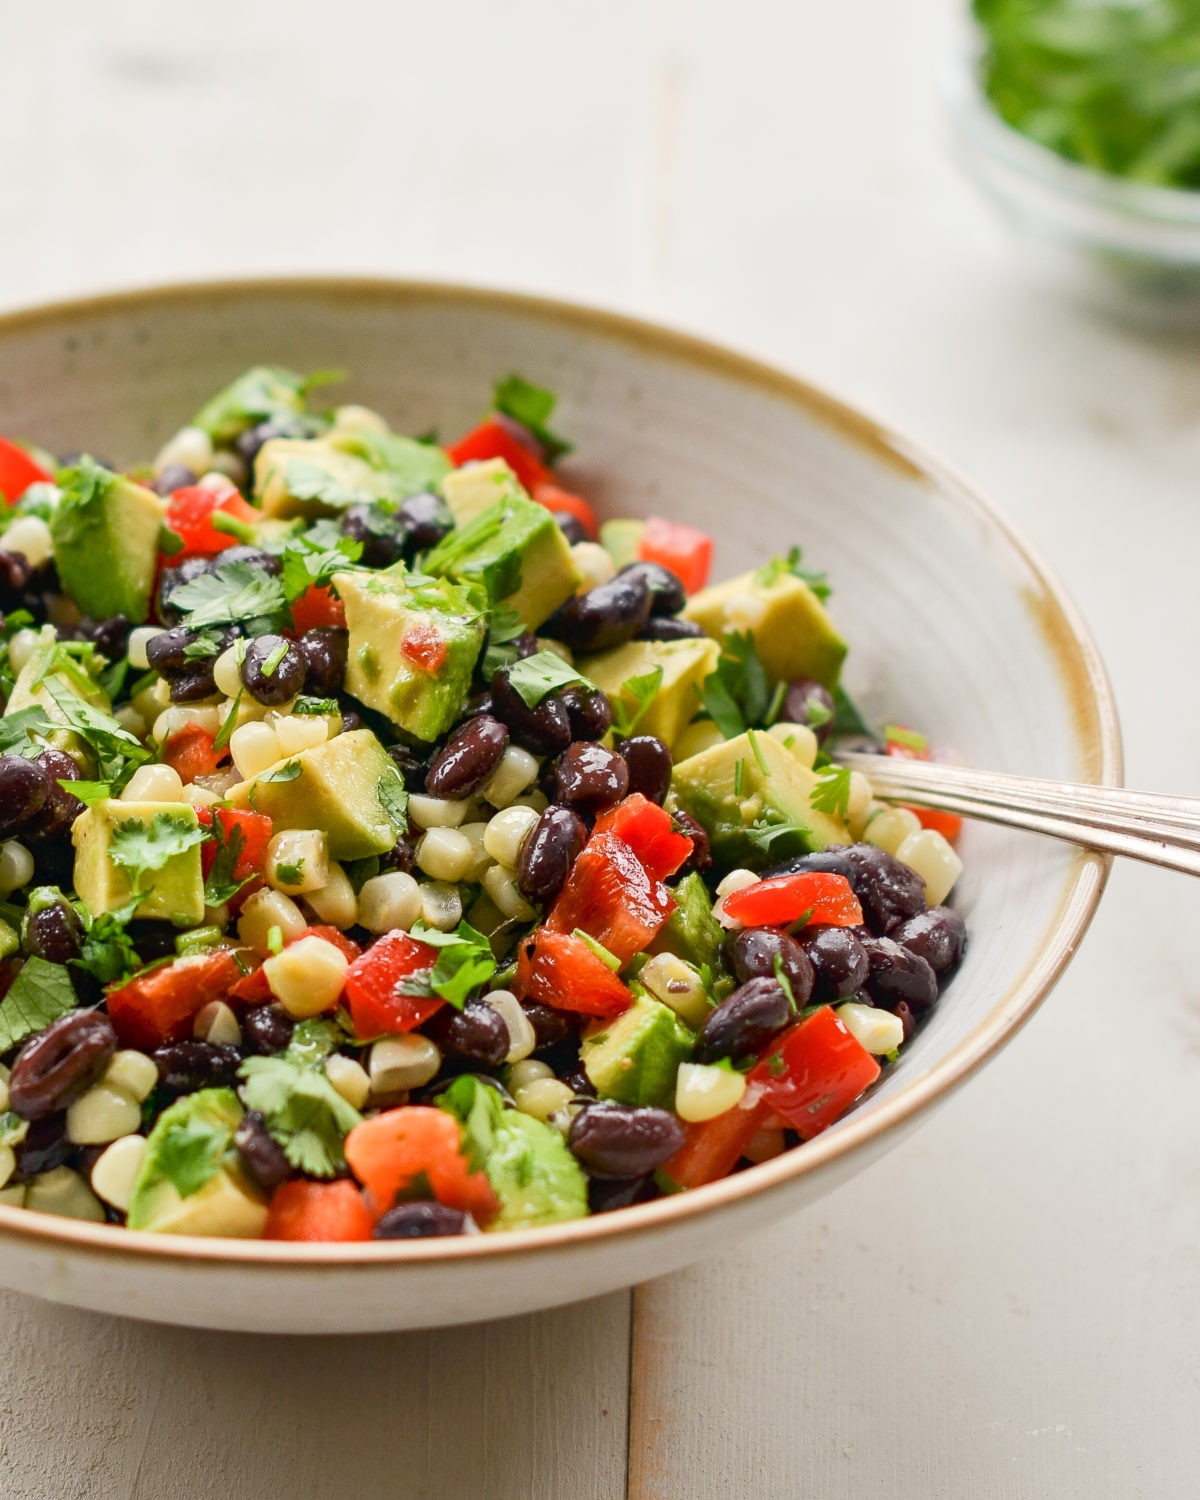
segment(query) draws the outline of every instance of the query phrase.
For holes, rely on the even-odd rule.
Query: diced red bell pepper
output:
[[[33,459],[30,454],[13,442],[0,438],[0,499],[10,504],[15,503],[33,483],[53,481],[54,476]]]
[[[542,927],[520,944],[514,989],[519,998],[527,998],[561,1010],[600,1017],[611,1017],[626,1011],[633,1002],[632,994],[615,973],[583,940],[573,935]]]
[[[630,846],[615,834],[602,832],[591,835],[548,914],[546,926],[556,932],[573,933],[577,927],[588,933],[624,963],[647,947],[663,926],[678,903],[662,883],[650,876]]]
[[[191,1036],[193,1019],[204,1006],[214,1000],[224,1000],[242,973],[234,954],[226,949],[218,949],[182,958],[133,978],[106,993],[108,1014],[123,1046],[147,1051]]]
[[[273,995],[261,964],[240,978],[230,989],[229,999],[250,1006],[269,1003]],[[360,956],[361,948],[338,929],[328,925],[318,924],[309,926],[293,937],[285,939],[283,946],[287,947],[305,937],[316,937],[324,939],[336,947],[352,962]]]
[[[483,1170],[473,1171],[462,1150],[462,1134],[458,1121],[446,1111],[429,1106],[404,1106],[384,1112],[355,1126],[345,1139],[345,1156],[353,1172],[365,1188],[375,1214],[382,1214],[393,1206],[398,1195],[422,1176],[439,1202],[472,1214],[478,1223],[486,1223],[497,1211],[500,1205]]]
[[[861,907],[845,877],[826,872],[802,872],[797,874],[770,878],[727,895],[723,901],[723,911],[727,917],[746,926],[785,926],[809,912],[812,924],[840,926],[860,926],[863,920]]]
[[[217,490],[202,486],[187,486],[174,491],[168,499],[166,511],[166,524],[183,539],[183,549],[171,559],[174,564],[189,556],[211,556],[243,540],[230,532],[218,530],[212,523],[214,515],[223,515],[244,526],[254,526],[262,520],[262,513],[247,503],[231,483],[225,489]]]
[[[358,1187],[347,1179],[330,1182],[293,1180],[282,1183],[272,1195],[263,1234],[264,1239],[309,1242],[362,1242],[372,1239],[373,1219]]]
[[[785,1032],[764,1054],[748,1076],[748,1086],[760,1087],[765,1102],[807,1141],[835,1122],[879,1075],[882,1068],[827,1005]]]
[[[640,793],[634,793],[596,819],[595,832],[614,834],[628,844],[653,879],[664,880],[678,871],[693,851],[693,840],[674,829],[670,814]]]
[[[906,809],[914,813],[923,828],[941,833],[951,844],[955,843],[961,833],[963,820],[961,816],[944,810],[912,806]]]
[[[741,1159],[750,1143],[771,1114],[771,1109],[759,1090],[749,1086],[738,1105],[704,1122],[685,1124],[686,1142],[660,1169],[661,1176],[678,1188],[694,1188],[727,1176]]]
[[[345,970],[345,997],[358,1036],[363,1037],[410,1032],[430,1017],[446,1003],[437,996],[416,996],[404,994],[400,988],[401,981],[414,973],[432,967],[437,958],[437,949],[410,938],[405,932],[395,931],[384,935]]]
[[[637,547],[640,560],[657,563],[673,572],[681,581],[689,595],[698,591],[707,583],[712,562],[713,539],[695,528],[659,517],[649,517],[646,522]]]
[[[594,508],[583,498],[565,490],[550,481],[534,485],[531,493],[533,499],[553,511],[567,512],[579,520],[593,541],[599,537],[599,526]]]
[[[214,751],[215,736],[195,722],[189,722],[169,737],[164,746],[161,757],[163,762],[175,769],[184,783],[189,785],[199,775],[210,775],[215,772],[225,752]]]
[[[294,631],[298,636],[311,629],[330,626],[344,627],[346,623],[345,609],[341,600],[327,587],[312,584],[302,596],[290,606]]]
[[[499,422],[489,418],[446,450],[453,464],[458,467],[470,462],[500,458],[508,464],[523,487],[531,492],[536,486],[553,481],[551,473],[533,453],[519,441],[509,429]]]
[[[267,848],[273,833],[272,819],[266,814],[247,810],[219,807],[198,807],[197,816],[201,826],[212,827],[214,816],[220,823],[226,845],[237,835],[242,841],[233,872],[233,879],[240,881],[262,872],[265,866]],[[217,857],[218,847],[215,839],[206,841],[201,847],[202,870],[206,879]]]
[[[422,670],[432,674],[440,670],[447,657],[448,649],[445,638],[431,621],[418,619],[407,627],[400,641],[399,650],[406,659]]]

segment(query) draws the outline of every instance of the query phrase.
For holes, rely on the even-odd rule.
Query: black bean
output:
[[[163,569],[158,588],[158,617],[168,626],[177,624],[182,617],[182,612],[171,603],[174,593],[184,584],[209,573],[212,560],[205,557],[185,558],[177,567]]]
[[[279,706],[298,694],[304,686],[307,664],[305,656],[298,644],[276,634],[267,634],[255,638],[248,644],[240,670],[241,679],[247,690],[255,700],[264,705]]]
[[[780,716],[784,721],[809,725],[811,717],[822,721],[811,725],[819,743],[824,743],[833,732],[835,704],[832,694],[817,680],[810,678],[795,678],[790,681],[785,691]]]
[[[573,1036],[574,1030],[566,1014],[551,1006],[535,1001],[523,1001],[521,1007],[534,1029],[536,1040],[536,1050],[540,1051],[560,1044]]]
[[[582,1099],[595,1099],[597,1095],[597,1090],[587,1073],[582,1063],[577,1060],[574,1065],[559,1070],[559,1076],[561,1081],[571,1088],[575,1097]]]
[[[755,1054],[794,1018],[795,1013],[782,986],[774,978],[760,977],[744,982],[710,1012],[698,1034],[694,1055],[698,1062],[710,1063],[724,1057],[738,1059]]]
[[[632,639],[642,630],[650,616],[651,596],[649,585],[641,574],[623,574],[573,597],[560,607],[541,627],[541,634],[564,642],[577,651],[602,651],[622,644]]]
[[[33,575],[34,570],[24,554],[0,548],[0,610],[8,611],[21,607],[23,597]]]
[[[63,751],[48,748],[39,753],[35,761],[50,778],[50,790],[45,802],[28,827],[31,834],[48,841],[56,839],[68,830],[84,808],[84,803],[58,783],[80,779],[80,770],[74,759]],[[42,882],[60,884],[59,880]]]
[[[22,839],[34,859],[35,867],[34,881],[40,884],[53,885],[61,888],[69,887],[73,878],[74,860],[74,851],[69,839],[63,839],[61,834],[46,838],[28,830],[22,833]]]
[[[427,763],[406,746],[397,745],[391,747],[388,753],[400,774],[406,788],[411,792],[423,792],[428,767]]]
[[[645,580],[651,595],[651,617],[676,616],[686,603],[687,597],[685,586],[676,574],[662,565],[652,562],[638,560],[627,564],[619,570],[617,577],[625,577],[637,574]]]
[[[341,732],[348,733],[362,726],[362,719],[357,709],[347,705],[343,697],[340,706],[342,725]]]
[[[305,661],[304,692],[322,698],[333,697],[342,689],[348,657],[348,630],[343,626],[312,627],[299,638],[298,644]]]
[[[798,941],[810,960],[815,971],[816,981],[813,993],[818,1000],[844,999],[858,992],[866,982],[869,966],[867,954],[855,932],[842,927],[815,925],[806,928],[799,934]]]
[[[275,1005],[268,1004],[254,1007],[242,1017],[241,1024],[244,1052],[257,1055],[270,1055],[284,1050],[290,1044],[295,1023],[287,1013]]]
[[[598,812],[622,800],[629,789],[629,771],[622,755],[600,745],[588,742],[575,742],[562,752],[553,765],[555,799],[586,812]]]
[[[533,632],[527,631],[516,637],[512,643],[513,648],[516,652],[519,659],[525,659],[533,655],[538,654],[542,646]]]
[[[40,812],[50,795],[53,783],[52,778],[38,762],[13,754],[0,755],[0,837],[5,837],[26,825]]]
[[[84,638],[92,641],[96,648],[111,661],[116,661],[125,654],[132,623],[123,615],[119,614],[96,622],[89,622]]]
[[[927,961],[888,937],[868,937],[862,940],[869,962],[868,990],[874,1002],[888,1009],[898,1001],[905,1001],[915,1013],[920,1013],[934,1004],[938,994],[937,977]]]
[[[702,638],[707,634],[697,622],[681,617],[660,616],[650,618],[638,633],[636,639],[645,640],[670,641],[674,640]]]
[[[403,527],[395,513],[384,510],[382,506],[370,504],[358,504],[348,508],[339,518],[339,527],[343,535],[361,544],[362,552],[359,560],[362,565],[374,568],[386,568],[398,561],[402,554]]]
[[[213,1086],[232,1086],[236,1081],[238,1068],[242,1060],[242,1054],[236,1046],[200,1041],[183,1041],[158,1048],[151,1055],[158,1067],[160,1084],[164,1094],[175,1097]]]
[[[652,1172],[639,1177],[606,1179],[597,1177],[590,1178],[588,1184],[588,1200],[590,1213],[604,1213],[650,1200],[657,1195]]]
[[[239,434],[234,443],[237,452],[248,465],[252,465],[264,443],[275,438],[303,438],[312,435],[313,425],[312,421],[298,415],[279,414],[262,421]]]
[[[892,1013],[901,1021],[903,1028],[903,1035],[902,1042],[907,1043],[915,1033],[918,1025],[917,1017],[907,1002],[899,1000],[892,1009]]]
[[[703,872],[711,867],[712,860],[709,836],[706,829],[694,818],[684,810],[676,810],[672,815],[673,821],[678,830],[693,841],[692,852],[677,873],[682,876],[692,872]]]
[[[857,874],[854,866],[841,849],[829,849],[790,857],[772,866],[763,873],[763,879],[799,873],[826,873],[837,874],[854,885]]]
[[[179,464],[171,464],[164,467],[163,471],[152,480],[150,487],[155,493],[165,497],[173,494],[176,490],[196,485],[199,477],[189,467]]]
[[[516,871],[519,890],[530,900],[547,906],[556,897],[565,882],[571,866],[581,851],[587,838],[587,828],[580,816],[568,806],[552,803],[543,811],[534,827],[521,844]]]
[[[9,1084],[9,1107],[24,1119],[35,1120],[67,1108],[99,1080],[116,1050],[117,1040],[114,1028],[105,1014],[89,1011],[74,1011],[63,1016],[24,1044],[13,1063]]]
[[[176,626],[153,636],[146,644],[146,654],[149,665],[162,674],[171,674],[189,671],[206,658],[187,655],[188,648],[193,646],[200,638],[200,633],[184,626]]]
[[[191,670],[172,676],[168,678],[170,698],[173,704],[196,703],[211,697],[217,692],[213,671],[213,662],[210,658],[205,661],[197,662]]]
[[[491,679],[492,711],[508,728],[514,742],[535,754],[550,755],[565,749],[571,740],[569,716],[560,695],[548,694],[533,708],[528,707],[510,683],[506,669],[499,669]]]
[[[961,960],[966,947],[967,935],[966,925],[961,916],[951,908],[939,906],[913,916],[893,929],[890,935],[892,939],[927,962],[938,976],[951,968]]]
[[[448,1006],[442,1008],[422,1028],[447,1056],[462,1058],[490,1066],[498,1066],[503,1063],[512,1044],[508,1026],[498,1011],[481,1000],[469,1000],[460,1012]]]
[[[576,741],[597,741],[603,738],[611,726],[612,718],[611,709],[606,694],[598,688],[587,688],[581,685],[571,685],[561,690],[560,699],[566,709],[571,730],[572,739]]]
[[[79,916],[57,889],[45,886],[32,892],[22,920],[21,940],[24,952],[49,962],[64,964],[82,955],[84,928]]]
[[[501,721],[489,714],[480,714],[468,720],[455,730],[443,748],[435,755],[425,778],[425,791],[431,796],[453,800],[460,800],[468,797],[486,782],[498,766],[508,742],[508,729]]]
[[[251,1111],[244,1114],[235,1131],[234,1141],[248,1174],[265,1191],[270,1192],[293,1175],[293,1169],[283,1149],[267,1130],[262,1113]]]
[[[73,1146],[66,1134],[66,1111],[61,1110],[33,1120],[23,1140],[15,1149],[17,1175],[26,1180],[65,1164],[71,1156]]]
[[[885,935],[904,920],[924,910],[926,906],[923,881],[912,869],[893,856],[870,844],[858,843],[837,849],[850,863],[854,872],[851,883],[863,909],[866,923],[875,934]]]
[[[127,930],[128,935],[143,964],[154,962],[168,956],[174,957],[176,953],[175,941],[178,931],[170,921],[156,919],[135,919],[130,921]]]
[[[460,1235],[467,1231],[467,1216],[464,1212],[432,1200],[415,1200],[398,1205],[381,1215],[373,1228],[373,1238],[384,1240],[401,1240]]]
[[[454,528],[453,517],[444,500],[430,492],[420,492],[405,499],[396,514],[404,528],[404,555],[410,559],[418,553],[433,547]]]
[[[670,751],[663,741],[654,736],[643,734],[621,740],[617,746],[627,765],[629,776],[629,791],[640,793],[652,802],[662,805],[670,788],[672,760]]]
[[[210,560],[211,565],[224,565],[234,562],[245,562],[258,571],[276,576],[282,572],[282,561],[280,557],[252,544],[239,544],[223,550],[216,558]]]
[[[388,870],[411,874],[415,868],[416,841],[411,837],[399,836],[393,849],[380,856],[380,872]]]
[[[767,928],[748,928],[729,936],[725,943],[726,962],[741,985],[754,978],[776,978],[775,964],[777,959],[791,987],[794,1001],[798,1007],[806,1006],[813,991],[815,979],[813,966],[801,944],[792,936]]]
[[[568,1137],[570,1149],[589,1173],[595,1176],[613,1178],[640,1177],[655,1170],[679,1150],[685,1139],[682,1125],[672,1112],[654,1107],[638,1107],[606,1102],[584,1104],[573,1119]]]
[[[579,518],[570,512],[552,509],[551,513],[557,525],[568,542],[573,545],[577,543],[591,541],[589,533]]]

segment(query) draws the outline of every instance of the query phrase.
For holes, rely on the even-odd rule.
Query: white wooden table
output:
[[[400,3],[215,0],[192,8],[56,0],[0,13],[0,304],[150,280],[291,269],[419,273],[559,292],[672,318],[808,372],[933,443],[997,497],[1055,561],[1099,636],[1124,713],[1131,782],[1196,791],[1195,558],[1200,545],[1200,368],[1191,345],[1156,342],[1090,320],[1039,293],[941,151],[934,79],[947,8],[942,0],[652,0]],[[1194,1495],[1200,1328],[1200,981],[1196,980],[1196,888],[1181,877],[1119,868],[1085,949],[1052,1000],[1003,1057],[907,1145],[829,1200],[720,1261],[600,1302],[517,1322],[408,1337],[279,1341],[150,1329],[3,1296],[0,1318],[0,1492],[7,1497],[528,1497],[860,1497],[1178,1497]]]

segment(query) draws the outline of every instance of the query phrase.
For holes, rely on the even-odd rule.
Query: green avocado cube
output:
[[[712,913],[713,899],[700,875],[692,871],[672,889],[677,905],[651,945],[651,951],[658,953],[672,953],[698,967],[707,965],[714,969],[718,966],[725,933]]]
[[[582,579],[565,537],[549,510],[519,493],[508,495],[444,538],[423,560],[426,572],[483,585],[493,606],[506,605],[515,610],[527,630],[534,630],[576,591]]]
[[[254,463],[254,490],[265,516],[284,518],[300,516],[310,520],[337,513],[352,505],[393,498],[387,476],[375,470],[364,458],[341,450],[329,437],[306,439],[274,438],[262,444]]]
[[[672,1107],[678,1066],[691,1057],[695,1036],[672,1009],[647,995],[642,995],[625,1013],[608,1021],[595,1023],[580,1045],[580,1057],[588,1077],[601,1097],[636,1106]]]
[[[771,681],[810,676],[831,689],[836,683],[848,648],[819,599],[805,581],[787,570],[777,571],[769,568],[747,573],[695,593],[685,605],[681,616],[700,625],[708,635],[719,641],[729,632],[750,632],[759,657]]]
[[[159,541],[165,517],[165,501],[152,491],[127,478],[112,473],[85,456],[77,467],[60,472],[59,482],[64,494],[50,522],[58,574],[64,589],[83,613],[99,620],[120,614],[136,625],[147,621],[157,564]]]
[[[600,542],[609,555],[617,571],[638,559],[640,543],[645,529],[645,521],[626,518],[617,518],[602,523],[600,527]]]
[[[93,916],[124,906],[134,894],[129,873],[111,857],[114,835],[132,825],[148,826],[157,818],[164,817],[189,832],[199,827],[196,811],[190,804],[152,801],[126,801],[108,798],[96,802],[76,818],[70,833],[75,850],[74,881],[76,892]],[[168,858],[152,875],[136,911],[137,917],[165,919],[180,927],[192,927],[203,921],[205,906],[200,848],[198,843]]]
[[[429,743],[439,737],[460,715],[487,628],[483,597],[477,589],[389,570],[379,572],[339,573],[332,579],[345,608],[349,637],[345,690],[413,736]]]
[[[447,474],[441,485],[441,491],[458,527],[464,527],[482,513],[500,501],[513,497],[528,498],[511,468],[502,458],[470,463]]]
[[[615,710],[619,705],[631,714],[637,710],[637,697],[625,684],[662,668],[662,680],[652,701],[637,723],[637,733],[657,736],[670,748],[700,708],[699,689],[705,678],[715,670],[721,650],[714,639],[692,638],[673,641],[634,641],[577,661],[579,670],[606,693]]]
[[[282,367],[272,366],[254,366],[244,372],[207,402],[190,424],[204,430],[216,445],[229,445],[247,428],[274,417],[299,417],[305,412],[305,389],[309,382],[301,375]]]
[[[771,863],[792,855],[850,842],[850,835],[841,819],[812,807],[810,798],[819,778],[771,734],[750,731],[679,762],[674,766],[669,806],[681,808],[702,824],[709,836],[714,864],[723,871],[738,866],[762,866],[765,852],[748,836],[751,828],[788,827],[770,842]]]
[[[270,815],[275,832],[291,829],[313,829],[325,832],[329,854],[338,861],[355,860],[389,852],[405,825],[403,785],[393,762],[373,732],[363,729],[346,732],[278,763],[231,788],[227,798],[233,806]]]
[[[532,1117],[512,1109],[503,1109],[496,1120],[493,1144],[485,1162],[486,1175],[501,1204],[499,1213],[487,1226],[487,1232],[533,1227],[580,1218],[587,1214],[587,1180],[559,1130]]]

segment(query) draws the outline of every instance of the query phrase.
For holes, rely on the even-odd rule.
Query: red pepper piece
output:
[[[196,813],[201,826],[212,827],[214,816],[220,823],[226,845],[237,833],[241,839],[241,845],[233,872],[233,879],[241,881],[262,872],[265,866],[267,848],[273,833],[272,819],[264,813],[228,808],[199,807]],[[217,840],[208,840],[201,848],[202,869],[206,879],[217,857]]]
[[[8,440],[0,438],[0,499],[10,504],[15,503],[34,482],[53,482],[54,476],[33,459],[25,450]]]
[[[299,1180],[286,1181],[275,1190],[269,1205],[262,1238],[274,1240],[315,1242],[360,1242],[372,1239],[373,1219],[360,1191],[353,1182],[344,1179],[327,1183]]]
[[[861,907],[849,884],[842,876],[824,872],[802,872],[797,874],[766,879],[729,894],[723,900],[723,911],[729,918],[746,926],[785,926],[810,912],[808,920],[814,924],[841,926],[860,926],[863,920]]]
[[[344,627],[346,623],[345,610],[341,600],[326,587],[311,585],[302,596],[291,605],[294,632],[299,635],[313,628],[331,626]]]
[[[107,1011],[123,1046],[147,1051],[191,1036],[192,1024],[197,1013],[211,1001],[225,999],[242,972],[231,951],[218,949],[179,959],[131,979],[107,993]]]
[[[650,875],[657,880],[664,880],[678,871],[693,851],[693,840],[675,829],[670,814],[640,793],[634,793],[596,819],[595,833],[612,833],[628,844]]]
[[[572,933],[578,928],[589,934],[624,963],[648,946],[667,920],[677,903],[661,882],[650,876],[630,846],[613,833],[594,833],[575,862],[563,888],[549,912],[545,926],[556,932]]]
[[[215,736],[195,722],[189,722],[169,737],[162,751],[162,761],[175,769],[185,784],[193,782],[197,776],[213,774],[226,752],[216,752],[214,748]]]
[[[738,1105],[707,1121],[685,1124],[686,1139],[684,1145],[660,1170],[662,1177],[678,1188],[694,1188],[727,1176],[741,1159],[754,1136],[762,1127],[772,1111],[759,1090],[749,1087]]]
[[[260,963],[252,972],[244,975],[231,986],[229,998],[250,1006],[269,1003],[272,997],[269,984]],[[283,947],[287,947],[305,937],[319,937],[333,944],[352,962],[360,956],[361,950],[356,943],[335,927],[317,924],[308,927],[294,937],[285,939]]]
[[[423,1175],[438,1202],[471,1213],[479,1223],[486,1223],[497,1211],[500,1205],[483,1170],[473,1171],[462,1151],[461,1126],[448,1112],[429,1106],[402,1106],[382,1113],[354,1127],[345,1139],[345,1153],[348,1164],[366,1191],[373,1210],[378,1216],[392,1207],[399,1193]]]
[[[400,651],[402,655],[420,669],[435,674],[444,664],[448,651],[445,639],[432,622],[419,620],[408,627],[400,642]]]
[[[520,944],[514,990],[519,998],[527,998],[561,1010],[605,1018],[620,1014],[629,1008],[633,1000],[632,994],[615,973],[580,937],[542,927]]]
[[[432,967],[437,958],[437,950],[396,930],[383,936],[365,953],[350,964],[345,973],[345,997],[357,1034],[361,1037],[408,1032],[420,1025],[446,1003],[437,996],[415,996],[404,994],[400,989],[401,981],[417,972]]]
[[[598,522],[594,508],[583,498],[565,490],[551,482],[543,482],[534,486],[531,492],[533,499],[553,511],[567,512],[579,520],[592,540],[596,540],[599,534]]]
[[[748,1076],[748,1085],[760,1088],[765,1102],[805,1140],[811,1139],[837,1120],[880,1074],[880,1065],[850,1033],[828,1005],[791,1028],[770,1046]]]
[[[488,419],[446,450],[453,464],[458,468],[469,462],[501,458],[508,464],[523,487],[531,492],[538,485],[553,482],[553,476],[537,457],[514,436],[512,432],[499,422]]]
[[[654,562],[669,569],[679,577],[688,593],[694,593],[703,588],[708,580],[713,554],[713,540],[707,534],[689,526],[659,517],[649,517],[639,540],[638,555],[641,560]]]
[[[168,499],[165,523],[183,539],[182,551],[172,557],[173,564],[189,556],[212,556],[240,542],[242,537],[218,529],[212,524],[214,516],[223,515],[242,525],[253,526],[262,521],[262,513],[247,503],[232,484],[225,489],[216,490],[203,486],[187,486],[174,491]]]

